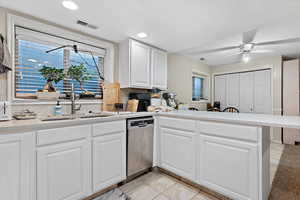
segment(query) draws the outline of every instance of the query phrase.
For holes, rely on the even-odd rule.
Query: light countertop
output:
[[[289,128],[293,128],[300,129],[300,116],[290,116],[272,115],[262,114],[240,113],[218,112],[194,111],[174,111],[176,112],[162,113],[158,114],[162,116],[182,118],[189,119],[195,119],[209,121],[225,122],[228,123],[248,125],[263,126],[276,127]]]
[[[37,130],[79,125],[98,123],[118,120],[122,120],[130,118],[142,117],[155,115],[165,117],[172,117],[186,119],[191,119],[209,121],[221,122],[234,124],[238,124],[260,126],[278,127],[289,128],[295,128],[300,129],[300,116],[290,116],[270,115],[260,114],[238,113],[209,112],[203,111],[175,111],[173,112],[163,112],[157,113],[145,112],[126,114],[110,116],[111,117],[101,117],[95,118],[66,120],[52,121],[42,121],[38,119],[30,120],[13,120],[4,122],[0,122],[0,134],[2,134],[19,131],[25,132],[26,131],[32,131]]]

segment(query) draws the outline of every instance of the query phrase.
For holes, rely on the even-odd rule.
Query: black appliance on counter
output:
[[[150,107],[151,103],[151,94],[149,93],[129,93],[129,98],[130,100],[133,99],[139,100],[137,111],[138,112],[146,112],[149,105]]]

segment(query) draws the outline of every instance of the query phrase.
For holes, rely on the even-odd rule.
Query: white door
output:
[[[54,145],[38,148],[37,153],[37,200],[79,200],[89,195],[91,191],[90,163],[91,161],[91,146],[89,140],[81,140],[79,141],[70,142]]]
[[[245,73],[240,73],[240,82],[239,99],[240,97],[239,104],[239,108],[240,112],[243,112],[248,113],[253,112],[254,92],[254,80],[253,82],[254,76],[254,72],[249,72]]]
[[[160,128],[161,142],[160,150],[161,152],[161,167],[166,169],[180,176],[182,176],[191,180],[196,180],[196,134],[192,132],[183,131],[172,129],[164,128]]]
[[[240,81],[239,74],[237,73],[235,74],[229,74],[225,76],[227,76],[226,83],[226,99],[227,107],[234,107],[239,109],[239,98],[240,84],[239,79]]]
[[[125,132],[120,132],[115,134],[104,136],[100,136],[93,139],[93,193],[101,190],[112,185],[122,181],[122,180],[126,179],[126,136]]]
[[[215,76],[215,81],[214,85],[215,91],[214,97],[215,101],[219,101],[220,103],[221,110],[225,109],[227,107],[226,98],[226,75],[218,75],[220,76]]]
[[[167,89],[167,53],[163,51],[156,49],[152,49],[152,60],[151,64],[152,68],[152,87],[163,89]]]
[[[22,134],[10,135],[0,135],[0,199],[7,200],[30,200],[34,199],[34,146],[34,133],[20,133]]]
[[[272,105],[271,86],[271,70],[261,70],[263,71],[258,71],[254,72],[254,112],[256,113],[271,114],[272,112]]]
[[[150,63],[151,47],[148,46],[135,41],[130,40],[130,50],[131,48],[130,54],[130,58],[131,66],[130,70],[131,84],[132,87],[143,88],[149,88],[151,87],[150,80]]]
[[[210,136],[200,135],[200,159],[199,157],[200,174],[199,183],[211,189],[219,192],[233,199],[248,200],[255,200],[259,199],[259,185],[257,185],[259,173],[258,170],[258,160],[257,145],[240,141],[233,140]]]

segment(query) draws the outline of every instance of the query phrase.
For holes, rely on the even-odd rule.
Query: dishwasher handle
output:
[[[142,128],[150,126],[153,126],[154,122],[154,120],[152,119],[146,119],[142,120],[136,120],[128,121],[128,126],[129,130],[131,128]]]

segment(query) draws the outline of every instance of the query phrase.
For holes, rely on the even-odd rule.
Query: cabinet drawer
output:
[[[159,120],[159,125],[164,127],[168,127],[168,128],[184,130],[191,131],[195,131],[196,127],[196,121],[192,120],[180,119],[172,118],[160,117]]]
[[[93,124],[93,136],[97,136],[110,134],[122,131],[125,132],[126,132],[126,121],[124,120],[120,121],[106,122],[105,123]]]
[[[37,145],[45,145],[63,142],[68,141],[76,140],[88,137],[90,135],[91,131],[91,126],[85,125],[83,126],[78,126],[59,128],[51,129],[38,131],[37,134]]]
[[[207,122],[199,121],[198,124],[199,131],[204,134],[225,137],[229,138],[246,140],[253,141],[258,141],[258,127],[239,125],[227,124],[223,123]]]

